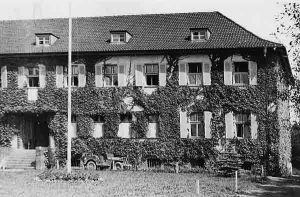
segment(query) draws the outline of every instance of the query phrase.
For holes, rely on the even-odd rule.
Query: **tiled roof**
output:
[[[278,47],[283,45],[262,39],[242,27],[218,12],[201,12],[197,13],[160,14],[140,15],[109,16],[105,17],[95,17],[73,18],[73,51],[92,52],[111,52],[165,50],[170,50],[211,49],[236,48]],[[0,21],[0,54],[4,54],[68,52],[68,19],[64,19],[50,19],[26,20]],[[209,40],[205,42],[190,42],[190,28],[207,28],[212,32]],[[47,47],[35,46],[35,33],[51,33],[60,38],[51,46]],[[110,31],[119,30],[125,30],[133,36],[128,43],[122,44],[113,44],[109,43],[110,35]]]

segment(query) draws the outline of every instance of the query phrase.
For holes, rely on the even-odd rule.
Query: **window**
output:
[[[204,124],[204,118],[203,113],[195,112],[197,113],[191,113],[190,115],[191,137],[199,137],[203,138],[205,137]]]
[[[104,117],[105,116],[99,115],[94,115],[96,116],[92,116],[92,118],[94,121],[94,123],[104,123],[105,122]]]
[[[50,35],[39,35],[37,36],[38,44],[39,45],[49,46],[50,44]]]
[[[209,39],[210,33],[208,29],[192,29],[191,32],[191,40],[194,41],[204,41]]]
[[[202,63],[189,63],[188,66],[189,64],[188,71],[188,84],[191,85],[202,85],[203,83],[202,67]]]
[[[155,115],[151,114],[153,115],[149,115],[148,118],[148,122],[151,123],[158,123],[159,121],[159,116],[154,114]]]
[[[121,113],[120,118],[121,123],[130,123],[132,120],[132,114],[122,114]]]
[[[72,65],[72,72],[71,81],[71,85],[74,87],[78,87],[78,86],[79,77],[78,79],[79,71],[78,65]]]
[[[71,81],[71,86],[74,87],[78,87],[79,83],[79,70],[78,65],[72,65]],[[68,67],[65,67],[65,71],[64,73],[66,82],[65,83],[66,87],[68,83]]]
[[[111,42],[116,43],[122,43],[126,42],[126,34],[125,32],[121,32],[119,33],[112,33],[111,36]]]
[[[78,118],[74,115],[72,115],[71,118],[71,123],[76,123],[77,119]]]
[[[248,85],[249,83],[249,77],[248,66],[248,62],[236,62],[232,63],[234,64],[233,81],[233,84],[242,85]]]
[[[249,113],[238,113],[234,115],[236,130],[236,137],[241,138],[251,138],[251,132],[250,128],[251,124],[250,115]]]
[[[28,81],[28,87],[39,87],[39,68],[37,67],[28,67],[28,73],[27,77]]]
[[[145,68],[146,82],[148,86],[158,86],[159,80],[159,68],[158,64],[145,64]]]
[[[104,78],[105,86],[118,86],[118,80],[117,69],[117,65],[104,65]]]

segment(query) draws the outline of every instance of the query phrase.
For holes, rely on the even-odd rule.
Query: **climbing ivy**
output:
[[[268,111],[269,104],[277,102],[280,96],[277,86],[277,80],[278,72],[275,68],[274,60],[275,56],[272,54],[266,57],[252,54],[241,54],[246,59],[256,61],[258,65],[258,85],[241,87],[223,85],[223,61],[232,54],[222,52],[209,54],[212,63],[211,74],[212,85],[193,88],[186,86],[178,86],[178,62],[186,56],[184,55],[169,54],[164,57],[168,62],[166,86],[157,88],[152,94],[145,93],[142,88],[133,86],[122,87],[96,88],[94,84],[94,65],[98,61],[104,57],[85,57],[87,81],[85,88],[74,88],[72,92],[72,114],[77,116],[78,138],[73,141],[74,145],[73,153],[77,156],[81,155],[80,148],[99,154],[105,150],[124,156],[130,156],[131,161],[137,164],[148,155],[154,155],[165,161],[185,161],[189,159],[210,158],[205,154],[215,155],[215,147],[225,136],[225,112],[251,112],[256,114],[259,123],[257,140],[230,140],[230,143],[235,145],[237,149],[245,158],[267,166],[269,173],[279,172],[278,159],[279,155],[278,144],[279,129],[277,111],[273,112]],[[55,65],[60,65],[66,61],[62,58],[32,58],[24,62],[42,62],[47,66],[46,85],[44,89],[39,90],[39,99],[35,102],[27,102],[26,89],[17,89],[17,66],[8,66],[8,88],[0,91],[0,114],[5,117],[10,114],[25,113],[48,113],[51,118],[49,127],[55,140],[57,158],[62,161],[66,158],[67,104],[67,90],[63,88],[56,88],[55,75]],[[189,114],[193,111],[212,111],[211,125],[212,139],[204,140],[180,139],[180,125],[179,108]],[[133,113],[137,119],[131,123],[131,136],[135,138],[145,138],[148,128],[147,116],[155,114],[159,115],[159,125],[158,134],[159,140],[153,142],[147,140],[143,142],[131,140],[118,139],[117,134],[120,121],[120,115],[129,112]],[[104,119],[104,130],[103,139],[95,139],[91,138],[93,130],[93,115],[102,115]],[[0,123],[0,139],[8,142],[13,134],[17,132],[14,126],[6,121]],[[144,111],[136,112],[131,112],[128,105],[123,99],[131,96],[134,105],[141,107]],[[12,65],[24,64],[23,59],[12,63],[11,60],[6,60],[8,65]],[[228,143],[220,143],[224,146]],[[2,138],[7,135],[7,139]]]

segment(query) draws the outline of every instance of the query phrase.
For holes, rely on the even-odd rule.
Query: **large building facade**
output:
[[[280,44],[261,39],[218,12],[194,13],[77,18],[73,19],[72,70],[72,137],[77,138],[100,138],[177,139],[187,138],[193,140],[201,139],[217,141],[216,149],[222,151],[226,145],[223,139],[246,141],[260,141],[271,162],[275,162],[282,174],[288,174],[290,167],[290,147],[289,116],[287,92],[289,84],[293,83],[290,66],[286,54],[285,48]],[[0,21],[0,47],[1,85],[0,105],[2,146],[8,145],[16,149],[34,149],[38,147],[56,147],[60,140],[58,132],[66,128],[64,122],[67,110],[67,86],[68,19],[43,19],[39,20]]]

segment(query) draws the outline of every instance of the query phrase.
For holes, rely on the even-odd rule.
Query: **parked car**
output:
[[[89,170],[93,170],[100,169],[100,170],[105,169],[119,170],[130,169],[132,168],[131,164],[129,164],[127,158],[125,157],[116,157],[112,154],[101,155],[99,156],[95,155],[91,153],[84,153],[81,158],[81,161],[84,168]]]

